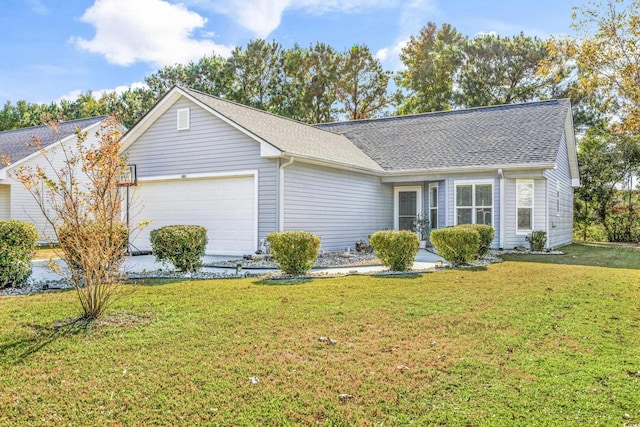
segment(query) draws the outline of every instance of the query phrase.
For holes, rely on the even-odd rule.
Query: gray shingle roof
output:
[[[264,140],[286,154],[335,163],[347,166],[376,171],[382,171],[381,167],[344,136],[289,119],[278,116],[259,110],[186,88],[179,88],[252,134]]]
[[[565,119],[571,112],[569,100],[554,100],[516,104],[376,119],[315,125],[317,128],[331,131],[346,137],[387,171],[394,172],[454,168],[523,166],[529,164],[553,164],[564,132]]]
[[[13,164],[27,157],[36,152],[41,148],[45,148],[75,133],[77,128],[84,129],[105,119],[106,115],[84,119],[75,120],[64,122],[60,122],[57,135],[46,125],[0,132],[0,155],[7,155]],[[39,148],[34,145],[34,138],[40,141],[41,146]],[[0,170],[6,166],[0,163]]]

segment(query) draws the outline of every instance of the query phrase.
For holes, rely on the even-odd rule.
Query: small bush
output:
[[[150,237],[153,253],[157,261],[165,263],[171,263],[177,270],[185,272],[193,272],[199,269],[202,265],[202,257],[204,256],[207,243],[207,230],[205,227],[193,225],[173,225],[159,228],[151,231]]]
[[[481,238],[479,232],[474,228],[463,226],[457,226],[434,230],[431,233],[431,241],[439,254],[448,261],[458,264],[466,264],[478,258]]]
[[[405,230],[386,230],[374,233],[370,238],[370,242],[375,254],[386,267],[393,271],[406,271],[412,266],[416,255],[419,249],[419,241],[416,233]]]
[[[302,231],[286,231],[282,232],[274,232],[267,235],[271,253],[279,269],[285,273],[298,275],[308,272],[313,266],[318,255],[318,251],[320,246],[320,238],[316,235],[310,232]]]
[[[38,235],[36,227],[32,223],[15,220],[4,220],[0,222],[0,289],[11,286],[14,287],[19,287],[26,281],[31,274],[32,270],[31,265],[31,258],[36,247]]]
[[[544,251],[547,239],[547,233],[544,231],[532,231],[531,235],[530,235],[525,238],[530,244],[530,251]]]
[[[488,225],[482,224],[462,224],[457,227],[464,227],[469,228],[475,230],[479,233],[480,239],[479,249],[478,253],[478,257],[481,257],[487,254],[491,248],[491,245],[494,239],[495,233],[494,228]]]
[[[126,225],[122,223],[107,223],[103,224],[92,222],[76,227],[72,230],[61,226],[58,231],[58,243],[62,251],[64,260],[71,270],[79,274],[88,267],[92,270],[97,267],[97,272],[104,269],[97,264],[106,262],[105,271],[109,269],[110,265],[120,265],[126,254],[128,239],[128,230]]]

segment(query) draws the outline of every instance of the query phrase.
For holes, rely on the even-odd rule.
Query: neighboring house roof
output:
[[[346,137],[388,172],[416,171],[481,167],[501,167],[535,165],[553,165],[564,133],[567,115],[571,113],[570,101],[564,99],[487,107],[375,119],[332,123],[315,125],[317,128],[331,131]]]
[[[45,125],[0,132],[0,156],[7,156],[11,163],[9,166],[14,166],[29,157],[39,152],[42,148],[46,148],[67,138],[75,134],[77,128],[84,129],[97,123],[105,119],[106,115],[84,119],[74,120],[58,123],[58,132],[53,132],[49,126]],[[0,170],[8,166],[0,163]],[[34,140],[40,141],[38,147],[34,142]]]

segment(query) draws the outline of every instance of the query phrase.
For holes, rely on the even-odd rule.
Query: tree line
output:
[[[19,100],[15,105],[8,101],[0,113],[0,131],[40,124],[40,116],[47,114],[72,119],[105,114],[114,114],[127,126],[131,126],[163,95],[174,85],[180,85],[307,123],[320,123],[346,119],[353,120],[393,115],[416,113],[555,98],[568,95],[555,77],[538,74],[539,65],[550,58],[549,42],[522,34],[511,37],[484,35],[471,38],[462,35],[449,24],[438,26],[430,21],[417,35],[412,37],[400,56],[404,69],[396,73],[386,70],[365,44],[359,44],[343,51],[321,42],[305,47],[297,45],[286,49],[277,41],[252,40],[244,47],[237,47],[227,59],[213,53],[191,63],[166,66],[145,78],[146,88],[130,89],[122,93],[111,92],[95,98],[90,91],[72,101],[65,100],[48,104],[34,104]]]

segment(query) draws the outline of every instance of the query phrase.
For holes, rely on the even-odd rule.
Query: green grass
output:
[[[357,276],[282,283],[255,279],[175,282],[133,286],[111,309],[105,321],[89,325],[67,323],[79,313],[73,291],[0,298],[0,425],[363,425],[532,426],[634,425],[640,423],[640,352],[640,272],[635,270],[516,262],[504,262],[481,271],[453,270],[416,276],[386,278]],[[322,336],[337,340],[334,345],[316,339]],[[255,385],[249,381],[254,375],[261,381]],[[353,397],[340,401],[342,393]]]
[[[578,244],[573,244],[559,248],[565,255],[533,255],[525,254],[503,255],[502,258],[508,261],[515,261],[558,264],[571,265],[596,266],[612,268],[640,269],[640,250],[632,248],[609,246],[605,244],[597,244],[582,243]]]

